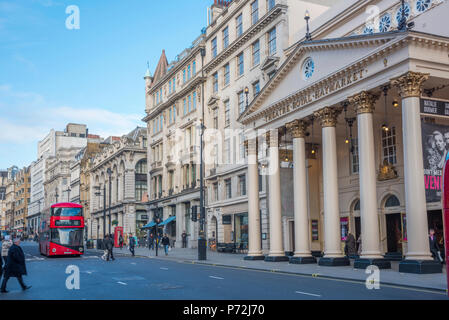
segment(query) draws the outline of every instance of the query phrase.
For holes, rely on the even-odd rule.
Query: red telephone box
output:
[[[443,213],[444,231],[445,254],[447,273],[447,278],[448,290],[449,288],[449,162],[447,158],[443,173],[443,181],[442,204]],[[448,293],[449,296],[449,290]]]
[[[119,243],[120,234],[124,239],[123,234],[123,227],[115,227],[114,238],[114,244],[115,248],[119,248],[120,246],[120,241]]]

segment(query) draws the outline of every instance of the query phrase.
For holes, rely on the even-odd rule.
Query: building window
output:
[[[244,112],[245,110],[245,101],[244,97],[245,95],[243,91],[242,91],[238,93],[238,100],[239,110],[240,114]]]
[[[188,69],[187,73],[187,77],[189,81],[191,78],[191,67],[189,64],[187,71]]]
[[[273,28],[268,34],[268,48],[269,52],[268,53],[270,56],[275,54],[276,52],[276,28]]]
[[[241,13],[236,19],[236,32],[237,38],[241,36],[243,33],[243,18]]]
[[[183,83],[187,82],[186,81],[186,71],[184,68],[183,73]]]
[[[411,9],[409,4],[407,3],[405,3],[404,10],[404,14],[406,21],[410,17]],[[402,13],[403,15],[402,9],[404,7],[400,6],[396,14],[396,21],[398,25],[399,25],[402,19]]]
[[[214,125],[214,129],[218,129],[218,108],[217,108],[212,112],[214,112],[214,116],[213,121]]]
[[[396,132],[395,127],[392,127],[389,131],[382,130],[382,140],[383,158],[383,162],[387,161],[388,163],[393,165],[397,163],[396,150]]]
[[[192,97],[193,101],[193,110],[196,110],[196,96],[197,96],[196,92],[193,92],[193,99]]]
[[[257,23],[258,19],[258,0],[256,0],[252,3],[251,4],[251,15],[252,23],[253,25]]]
[[[218,91],[218,72],[216,72],[213,76],[213,93],[217,93]]]
[[[226,127],[230,125],[230,101],[228,100],[226,101],[225,102],[225,125]]]
[[[244,71],[244,57],[243,52],[239,54],[237,58],[237,64],[238,76],[239,76],[243,75]]]
[[[212,56],[214,59],[217,55],[217,38],[214,38],[211,43],[212,45]]]
[[[259,93],[260,91],[260,83],[259,81],[255,81],[257,82],[253,83],[253,94],[255,98]]]
[[[225,180],[226,192],[226,199],[228,199],[232,198],[232,190],[231,179],[227,179]]]
[[[230,154],[231,150],[230,145],[230,139],[225,139],[224,144],[223,154],[224,158],[223,160],[224,164],[230,164]]]
[[[214,183],[213,185],[214,197],[215,201],[219,201],[218,185],[218,183]]]
[[[267,0],[268,3],[267,8],[268,6],[268,11],[269,11],[274,8],[275,4],[275,0]]]
[[[169,84],[169,94],[171,94],[172,90],[172,82],[170,79]]]
[[[223,48],[226,49],[229,45],[229,29],[227,26],[223,31]]]
[[[389,31],[389,30],[391,26],[391,18],[390,14],[386,14],[380,18],[379,25],[379,31],[381,32],[385,32]]]
[[[184,115],[188,114],[187,113],[187,101],[184,97],[183,103]]]
[[[240,176],[239,177],[239,182],[240,196],[245,196],[246,194],[246,175],[242,175]]]
[[[253,66],[255,66],[259,64],[260,62],[260,44],[259,40],[252,45],[253,61]]]
[[[230,81],[230,67],[229,63],[224,66],[224,84],[225,86],[229,85]]]
[[[303,76],[305,80],[307,80],[311,78],[314,72],[315,66],[314,62],[311,58],[307,58],[304,63],[303,66]]]
[[[176,86],[176,80],[175,82],[176,78],[173,78],[173,83],[172,81],[173,85],[173,90],[171,91],[175,92]]]
[[[190,113],[192,111],[191,106],[192,105],[191,102],[191,97],[189,94],[188,99],[188,112]]]
[[[353,151],[350,156],[351,162],[351,170],[352,174],[358,174],[359,172],[359,159],[358,144],[358,140],[357,138],[353,138],[352,141],[352,146],[355,148],[351,151]]]
[[[432,0],[418,0],[416,3],[416,8],[417,12],[423,12],[425,11],[431,6]]]

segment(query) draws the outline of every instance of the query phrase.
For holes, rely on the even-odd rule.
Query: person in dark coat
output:
[[[185,230],[184,230],[181,237],[182,237],[182,248],[187,248],[187,234]]]
[[[168,238],[167,234],[164,234],[164,235],[161,242],[162,242],[163,247],[164,247],[165,254],[167,257],[168,253],[168,248],[170,244],[169,238]]]
[[[439,258],[440,254],[439,256],[440,249],[438,243],[437,238],[435,234],[435,230],[434,229],[430,229],[429,232],[429,242],[430,250],[434,259],[434,260],[438,261],[442,262],[441,261]]]
[[[130,233],[129,238],[129,249],[131,252],[133,257],[134,255],[135,257],[135,249],[136,243],[135,239],[132,234],[133,233]]]
[[[123,249],[123,245],[124,241],[123,237],[120,233],[119,240],[119,244],[121,251]]]
[[[6,286],[8,281],[10,277],[14,277],[18,279],[18,281],[22,288],[22,290],[27,290],[31,288],[31,286],[27,286],[23,281],[22,276],[27,274],[26,266],[25,261],[25,256],[21,247],[20,246],[20,239],[15,239],[11,247],[8,252],[8,256],[7,261],[5,268],[4,276],[1,287],[1,293],[7,293]]]
[[[114,243],[111,237],[112,236],[106,235],[105,243],[105,247],[107,251],[107,255],[106,260],[109,261],[110,259],[115,260],[114,256],[113,255],[113,251]]]
[[[154,250],[154,236],[152,232],[150,232],[149,235],[148,240],[149,250]]]
[[[345,253],[348,257],[357,255],[356,254],[356,240],[354,236],[352,233],[348,233],[348,235],[345,241]]]

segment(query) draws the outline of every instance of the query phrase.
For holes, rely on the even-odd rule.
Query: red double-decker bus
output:
[[[51,206],[51,209],[43,213],[39,230],[39,249],[41,254],[47,256],[79,256],[84,254],[84,247],[83,238],[85,223],[84,225],[83,208],[81,205],[72,203],[59,203]]]

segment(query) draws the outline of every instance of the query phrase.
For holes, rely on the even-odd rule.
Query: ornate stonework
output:
[[[402,76],[392,79],[391,82],[392,85],[398,87],[399,93],[402,98],[415,97],[420,97],[422,92],[422,85],[425,81],[429,79],[429,74],[421,73],[410,71]]]
[[[373,113],[375,108],[375,104],[379,96],[366,91],[362,91],[361,93],[355,95],[348,98],[350,103],[350,104],[354,105],[356,113],[358,114],[369,113]]]
[[[257,154],[258,146],[257,139],[249,139],[244,141],[245,149],[246,149],[248,154]]]
[[[342,111],[341,107],[327,107],[315,112],[314,113],[315,118],[319,119],[320,123],[322,127],[335,127],[337,123],[337,119],[339,115],[340,115]]]
[[[305,120],[296,120],[294,121],[286,124],[286,126],[288,130],[294,139],[299,138],[305,138],[306,134],[307,128],[310,124],[310,122]]]
[[[280,131],[276,129],[272,129],[274,130],[270,130],[265,133],[265,140],[269,148],[270,147],[277,147],[279,146],[280,136],[279,138],[280,132]],[[271,134],[277,132],[279,134]]]

